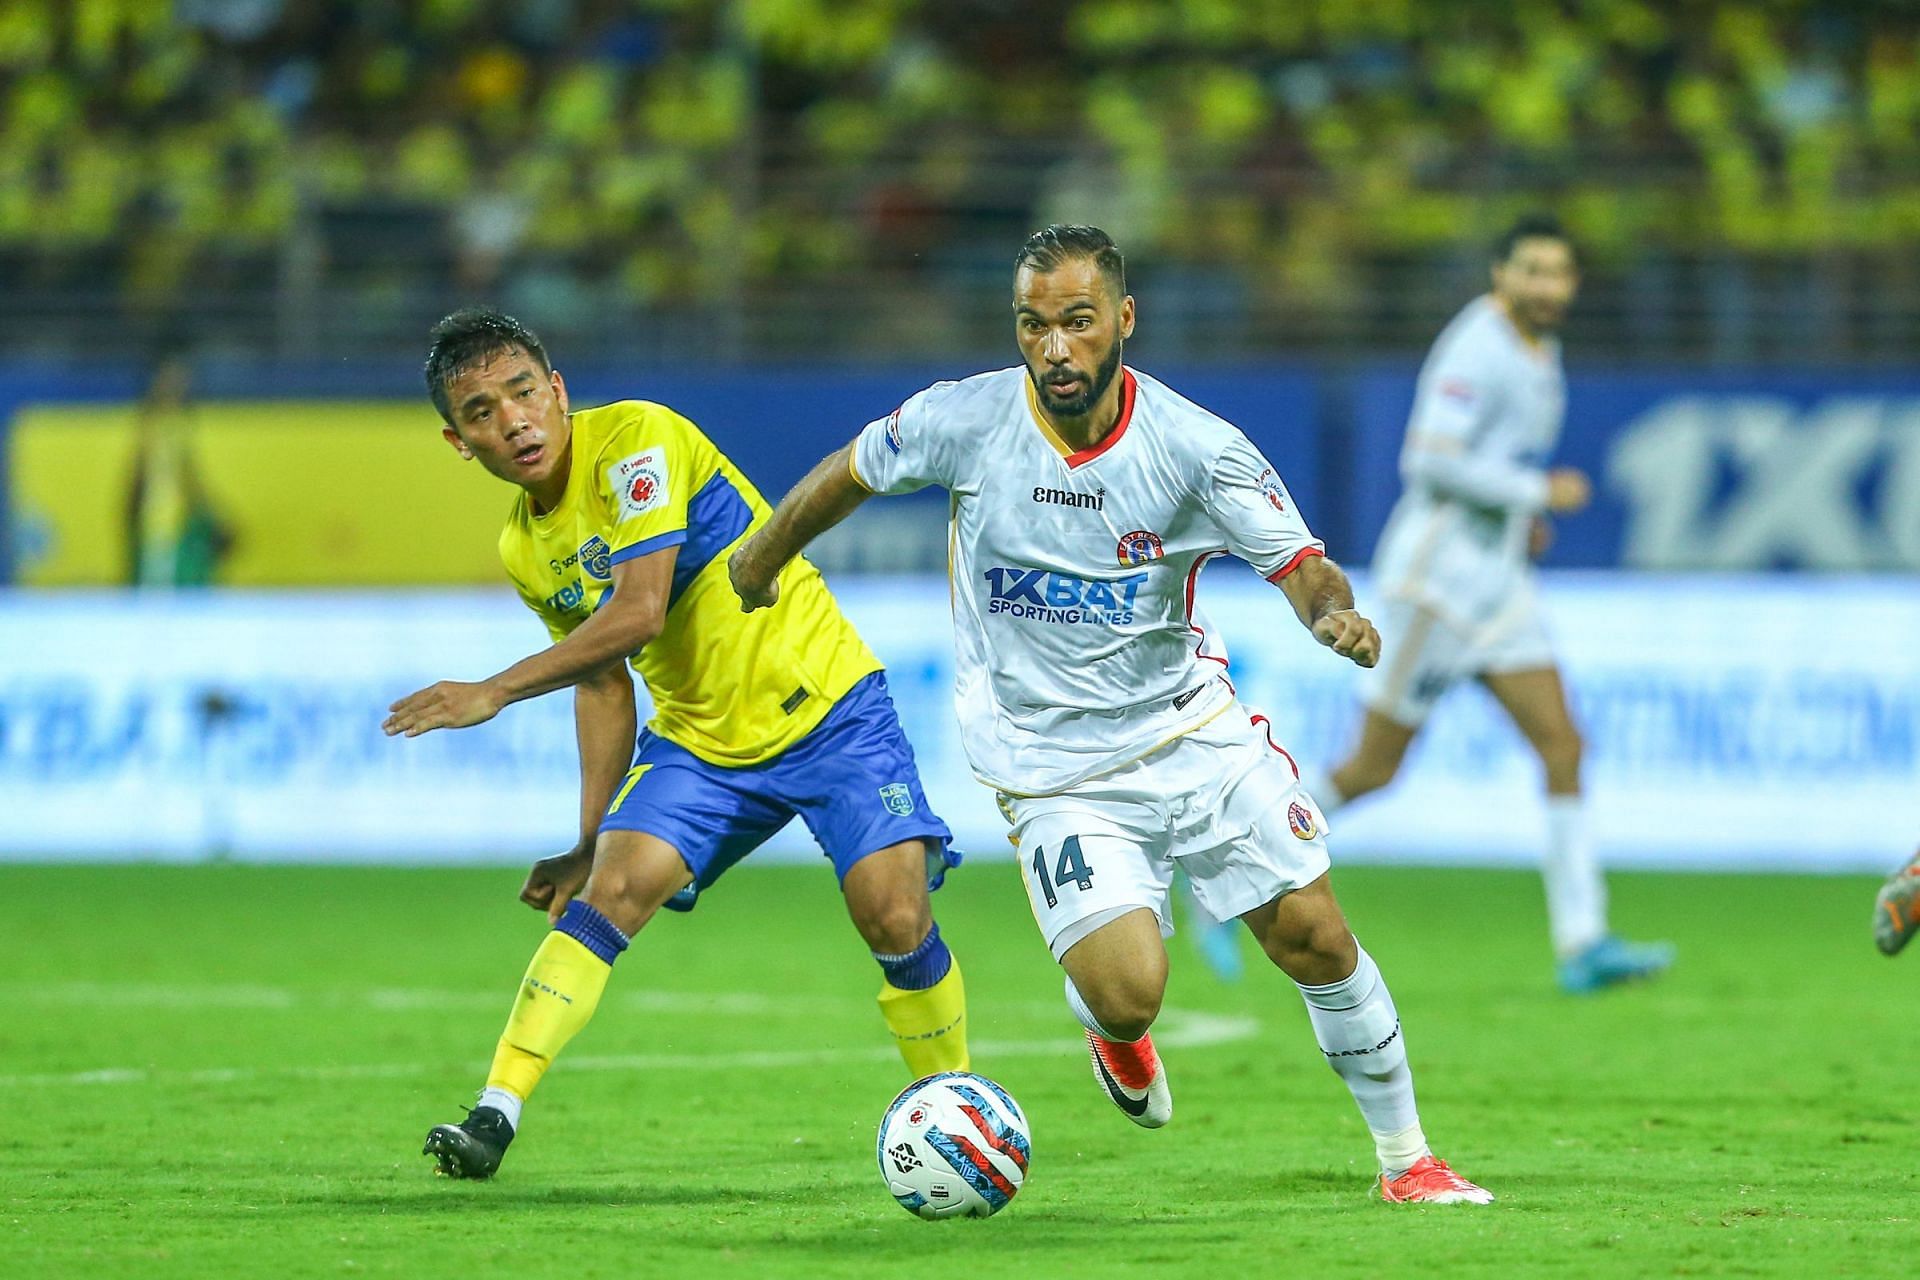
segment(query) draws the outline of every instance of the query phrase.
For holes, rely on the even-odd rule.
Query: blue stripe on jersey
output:
[[[722,471],[717,473],[688,501],[686,541],[675,564],[668,605],[672,607],[695,577],[729,545],[747,531],[752,519],[752,510]]]
[[[688,532],[684,528],[657,535],[613,552],[609,557],[609,564],[622,563],[664,548],[668,546],[681,544],[688,540]]]

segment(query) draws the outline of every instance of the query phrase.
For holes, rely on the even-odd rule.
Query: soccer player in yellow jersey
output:
[[[662,405],[632,400],[576,412],[538,337],[510,316],[476,307],[451,314],[435,328],[424,374],[451,447],[520,489],[499,544],[506,570],[526,603],[547,623],[553,645],[480,682],[443,681],[395,702],[383,727],[390,736],[481,724],[509,703],[573,686],[582,783],[580,841],[570,852],[536,862],[519,896],[554,921],[521,983],[478,1104],[463,1122],[433,1127],[424,1148],[448,1177],[491,1176],[519,1124],[521,1106],[559,1051],[590,1019],[618,956],[660,907],[689,911],[699,892],[799,814],[833,863],[854,923],[884,972],[879,1007],[915,1077],[967,1066],[962,976],[932,918],[928,893],[958,861],[947,825],[929,809],[879,662],[841,613],[815,568],[797,559],[782,573],[779,607],[743,615],[727,581],[726,556],[770,514],[759,492],[695,425]],[[638,735],[629,663],[646,682],[655,713]]]

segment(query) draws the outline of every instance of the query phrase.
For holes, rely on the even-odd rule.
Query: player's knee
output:
[[[650,875],[629,866],[616,863],[610,865],[597,865],[580,897],[625,933],[633,935],[679,887],[656,874]]]
[[[904,956],[925,940],[932,924],[929,904],[923,899],[904,894],[896,894],[879,900],[851,905],[856,927],[872,951]]]
[[[1164,974],[1145,973],[1125,975],[1097,983],[1093,992],[1081,987],[1081,995],[1101,1025],[1113,1038],[1124,1041],[1137,1040],[1148,1032],[1159,1013],[1164,993]]]
[[[1583,741],[1578,731],[1569,727],[1542,740],[1538,747],[1542,762],[1549,779],[1557,782],[1577,780],[1583,760]]]
[[[1334,775],[1333,782],[1342,797],[1349,801],[1383,788],[1393,781],[1399,765],[1398,758],[1362,756],[1350,762]]]
[[[1272,962],[1297,982],[1311,986],[1337,982],[1350,975],[1358,959],[1357,944],[1342,916],[1336,910],[1299,922],[1286,931],[1272,931],[1260,941]]]

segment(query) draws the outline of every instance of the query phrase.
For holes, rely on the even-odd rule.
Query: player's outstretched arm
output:
[[[442,681],[394,702],[382,727],[385,734],[413,737],[435,729],[467,727],[489,720],[506,705],[576,684],[633,655],[656,637],[663,628],[678,545],[613,565],[611,595],[595,613],[558,643],[481,682]]]
[[[1350,582],[1342,569],[1327,556],[1310,556],[1279,583],[1303,624],[1308,627],[1318,641],[1362,667],[1372,667],[1378,662],[1382,642],[1372,623],[1355,609]]]
[[[745,612],[771,606],[778,600],[778,577],[781,570],[815,538],[844,519],[872,493],[856,479],[852,467],[853,444],[848,444],[822,460],[779,502],[767,522],[735,551],[728,561],[729,578]]]
[[[575,717],[581,779],[580,838],[570,850],[535,861],[520,891],[520,900],[557,922],[569,902],[583,889],[591,871],[599,826],[625,776],[637,728],[632,678],[624,661],[615,663],[575,685]]]

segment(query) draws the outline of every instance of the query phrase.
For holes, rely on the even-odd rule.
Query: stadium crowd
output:
[[[1378,289],[1355,291],[1354,272],[1477,272],[1483,230],[1529,202],[1557,206],[1591,260],[1684,292],[1683,264],[1707,254],[1720,274],[1842,258],[1920,289],[1908,251],[1920,225],[1920,25],[1792,0],[1677,7],[1640,0],[1579,0],[1506,8],[1340,0],[734,0],[5,0],[0,3],[0,263],[20,292],[151,308],[323,279],[362,306],[397,305],[409,287],[489,295],[565,333],[621,307],[698,310],[836,292],[856,280],[1000,286],[1007,246],[1042,221],[1096,216],[1162,284],[1163,310],[1246,316],[1343,313],[1363,338]]]

